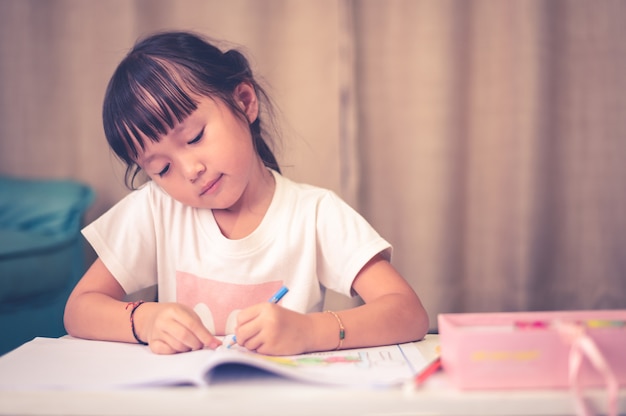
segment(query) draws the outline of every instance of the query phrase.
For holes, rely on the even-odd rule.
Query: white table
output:
[[[444,372],[439,372],[432,377],[419,389],[384,389],[378,390],[333,388],[295,383],[273,378],[266,378],[234,383],[224,382],[208,387],[184,387],[84,392],[62,391],[0,392],[0,414],[5,415],[227,415],[231,416],[248,415],[321,415],[325,416],[376,415],[482,415],[574,415],[574,405],[569,390],[480,391],[461,391],[451,386]],[[595,411],[606,411],[606,394],[601,390],[588,390],[588,396]],[[427,357],[433,355],[438,341],[437,336],[429,336],[417,345]],[[626,414],[626,389],[621,389],[618,407],[621,413]]]

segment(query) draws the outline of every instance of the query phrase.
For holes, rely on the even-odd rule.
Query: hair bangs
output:
[[[123,93],[118,95],[110,110],[113,117],[108,118],[113,124],[108,128],[115,143],[110,143],[116,153],[125,161],[136,161],[141,150],[145,148],[144,140],[157,141],[197,109],[197,103],[192,92],[182,87],[186,83],[175,69],[165,65],[154,59],[144,56],[129,64],[134,68],[127,68],[116,80],[118,85],[114,85],[115,90]]]

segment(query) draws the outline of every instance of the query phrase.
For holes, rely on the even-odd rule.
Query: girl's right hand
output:
[[[152,352],[159,354],[171,354],[201,349],[206,347],[214,349],[221,345],[221,341],[212,335],[203,324],[199,316],[189,307],[176,303],[166,303],[146,302],[137,308],[134,315],[135,329],[140,339],[148,343]]]

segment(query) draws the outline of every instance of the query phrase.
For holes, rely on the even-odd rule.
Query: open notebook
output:
[[[65,389],[108,389],[184,385],[207,385],[219,381],[217,374],[234,373],[247,369],[259,370],[268,375],[275,375],[298,381],[325,385],[375,387],[395,386],[408,381],[429,364],[414,343],[387,346],[276,357],[254,353],[237,346],[229,349],[223,346],[214,351],[209,349],[173,355],[157,355],[152,353],[147,346],[112,342],[82,340],[69,337],[57,338],[36,338],[0,358],[0,390]]]

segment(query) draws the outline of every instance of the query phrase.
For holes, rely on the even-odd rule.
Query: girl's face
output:
[[[248,122],[254,121],[258,115],[258,103],[254,89],[250,84],[242,83],[236,89],[234,93],[235,100],[241,107],[249,120],[244,120],[230,109],[223,101],[209,97],[201,97],[196,110],[157,142],[145,141],[145,149],[139,156],[137,162],[150,178],[175,199],[184,204],[197,208],[220,209],[233,209],[247,202],[249,198],[254,197],[255,188],[269,172],[265,168],[253,145]]]

